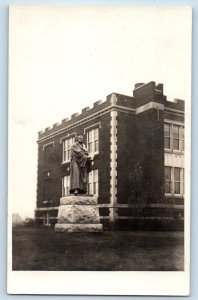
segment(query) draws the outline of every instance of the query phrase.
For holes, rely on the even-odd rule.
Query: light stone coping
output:
[[[60,205],[97,205],[97,197],[95,196],[75,196],[71,195],[73,196],[67,196],[60,199]]]
[[[55,227],[55,231],[58,232],[101,232],[103,231],[103,227],[102,224],[56,224]]]

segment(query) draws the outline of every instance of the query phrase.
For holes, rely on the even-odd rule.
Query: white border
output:
[[[189,295],[189,267],[190,259],[189,255],[190,251],[190,197],[190,185],[189,183],[186,187],[185,223],[185,271],[181,272],[110,272],[51,272],[43,271],[39,272],[35,271],[12,271],[12,239],[11,226],[8,227],[8,274],[7,289],[8,293],[13,294],[59,294],[94,295],[173,295]],[[190,128],[191,112],[191,106],[190,102],[191,95],[189,94],[186,100],[188,101],[188,107],[186,107],[186,125],[188,134],[185,141],[186,157],[185,164],[186,172],[190,183],[191,173],[190,163],[191,161],[191,132]],[[11,214],[9,213],[8,222],[9,226],[11,224]],[[13,210],[12,209],[11,203],[9,203],[9,211]],[[189,79],[189,87],[190,85],[190,77]]]

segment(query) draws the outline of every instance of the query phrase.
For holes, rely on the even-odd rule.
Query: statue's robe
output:
[[[71,151],[70,172],[70,193],[75,193],[73,192],[77,189],[79,193],[86,193],[87,189],[88,173],[90,170],[90,159],[88,159],[88,152],[83,145],[82,145],[77,142],[71,147]]]

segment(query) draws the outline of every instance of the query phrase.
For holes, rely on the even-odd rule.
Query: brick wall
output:
[[[163,85],[161,84],[156,85],[156,83],[152,81],[148,83],[138,87],[139,88],[134,89],[133,94],[134,98],[136,99],[136,103],[137,107],[141,106],[147,103],[154,101],[160,103],[164,103],[165,99],[166,101],[166,97],[167,96],[163,95]]]
[[[148,196],[149,197],[148,202],[159,202],[163,200],[164,194],[164,142],[163,137],[164,127],[163,112],[159,110],[154,109],[150,109],[136,116],[137,134],[137,147],[136,145],[137,153],[137,161],[141,162],[142,164],[144,175],[144,185],[147,190]]]
[[[66,133],[63,133],[40,143],[39,142],[38,155],[38,174],[37,197],[37,207],[54,207],[59,206],[60,199],[62,196],[62,177],[68,175],[69,175],[70,169],[69,171],[70,163],[62,163],[62,157],[63,145],[61,140],[67,136],[67,134],[71,135],[74,134],[77,136],[84,133],[84,128],[89,127],[95,124],[100,123],[99,134],[99,154],[95,156],[94,161],[93,169],[99,169],[99,203],[109,203],[110,181],[110,113],[107,113],[87,122],[86,124],[80,125],[70,130]],[[45,188],[50,186],[51,184],[50,192],[46,193]],[[49,199],[46,199],[46,194],[49,195]],[[44,203],[44,201],[49,201],[51,202]],[[86,133],[85,135],[85,144],[86,142]]]
[[[123,112],[118,112],[118,116],[117,118],[118,122],[117,137],[118,141],[117,160],[117,203],[128,203],[130,192],[130,187],[129,176],[132,171],[137,160],[137,137],[136,120],[136,116],[134,115]]]

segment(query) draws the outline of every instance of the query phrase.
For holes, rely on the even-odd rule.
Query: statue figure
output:
[[[76,195],[81,194],[85,194],[87,191],[88,173],[90,172],[92,160],[93,160],[93,157],[89,156],[88,150],[87,149],[84,144],[84,139],[82,135],[79,135],[76,140],[76,141],[71,147],[71,151],[70,172],[70,193]]]

